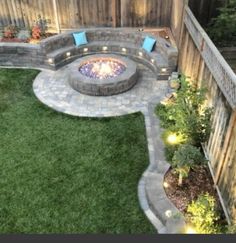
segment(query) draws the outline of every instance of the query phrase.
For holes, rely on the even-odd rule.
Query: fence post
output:
[[[112,12],[112,27],[115,27],[113,28],[117,27],[117,21],[116,17],[117,19],[116,13],[117,9],[116,4],[116,0],[112,0],[112,5],[111,6],[112,10],[111,8]]]
[[[178,46],[178,48],[180,48],[182,44],[183,39],[184,27],[184,18],[186,13],[185,8],[186,10],[186,6],[188,6],[189,2],[189,0],[183,0],[183,6],[181,20],[181,24],[180,33],[177,40]]]
[[[58,33],[61,33],[59,21],[58,11],[57,4],[57,0],[53,0],[53,6],[55,15],[55,19],[56,27]]]

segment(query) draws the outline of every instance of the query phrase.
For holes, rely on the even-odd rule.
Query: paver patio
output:
[[[78,61],[74,61],[74,62],[56,71],[45,71],[41,72],[34,82],[34,91],[37,97],[45,104],[58,111],[75,116],[88,117],[109,117],[122,115],[146,110],[149,102],[154,100],[157,104],[163,99],[168,92],[168,83],[165,81],[157,81],[151,70],[141,64],[138,65],[139,72],[139,76],[137,84],[127,92],[111,96],[90,96],[82,94],[72,89],[68,83],[68,66],[76,66]]]

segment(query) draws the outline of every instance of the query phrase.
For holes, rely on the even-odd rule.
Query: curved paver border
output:
[[[153,101],[149,103],[147,109],[144,113],[145,119],[146,130],[148,142],[149,158],[149,165],[147,169],[143,174],[140,180],[138,187],[138,192],[139,196],[140,204],[146,215],[158,231],[159,234],[174,234],[181,233],[185,227],[185,221],[183,216],[180,212],[170,200],[167,196],[164,189],[163,184],[165,174],[169,170],[170,166],[166,161],[164,153],[164,145],[162,141],[160,136],[161,132],[160,124],[159,120],[154,113],[155,107],[157,103],[154,99]]]

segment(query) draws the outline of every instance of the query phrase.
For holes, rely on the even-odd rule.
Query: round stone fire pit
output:
[[[114,55],[102,54],[97,55],[87,56],[82,58],[77,62],[77,66],[70,68],[69,73],[69,83],[73,89],[80,92],[84,94],[95,96],[107,96],[116,94],[124,92],[130,89],[136,84],[137,80],[137,68],[136,63],[129,59],[125,57]]]

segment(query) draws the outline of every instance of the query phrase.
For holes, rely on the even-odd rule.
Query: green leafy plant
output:
[[[188,205],[187,210],[187,218],[189,222],[189,223],[193,225],[197,233],[204,234],[211,234],[220,233],[220,228],[218,224],[217,225],[217,221],[220,218],[218,213],[216,209],[216,205],[215,198],[207,193],[205,194],[201,194],[197,199],[197,200]]]
[[[173,126],[176,123],[173,120],[169,119],[168,110],[168,106],[170,105],[166,104],[166,105],[160,103],[160,104],[157,105],[155,109],[156,114],[159,116],[161,125],[162,127],[167,129]]]
[[[179,147],[177,151],[174,152],[174,155],[171,163],[172,167],[176,172],[179,176],[178,185],[181,186],[182,186],[183,182],[183,178],[184,178],[188,177],[190,169],[193,168],[198,165],[205,163],[206,160],[205,159],[199,149],[193,146],[188,144],[184,144]]]
[[[4,37],[7,38],[16,38],[19,31],[19,30],[16,26],[12,25],[9,25],[5,27],[4,30]]]
[[[211,122],[210,118],[212,113],[212,109],[204,106],[206,99],[206,90],[202,88],[198,88],[188,82],[186,76],[181,76],[180,80],[181,88],[176,92],[176,96],[171,100],[171,102],[164,105],[159,105],[156,109],[156,114],[160,117],[161,121],[161,125],[165,128],[171,127],[172,131],[181,134],[185,137],[186,141],[187,142],[198,147],[203,143],[207,141],[210,135],[211,129]]]
[[[236,0],[229,0],[226,6],[219,8],[219,10],[220,14],[215,18],[213,18],[208,27],[207,30],[211,38],[217,45],[222,46],[228,46],[235,45],[236,41]]]
[[[234,224],[229,226],[228,225],[227,232],[225,233],[230,234],[236,234],[236,224]]]

